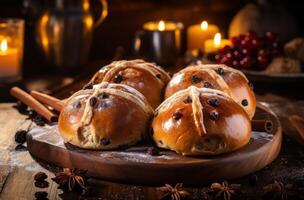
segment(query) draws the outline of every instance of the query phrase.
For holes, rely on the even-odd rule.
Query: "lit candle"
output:
[[[174,31],[180,28],[180,23],[176,23],[169,21],[165,21],[161,20],[157,22],[148,22],[143,25],[144,30],[153,31]]]
[[[155,62],[163,66],[166,66],[174,64],[176,60],[176,58],[180,56],[181,52],[182,37],[181,33],[183,28],[183,24],[179,22],[167,21],[161,20],[159,21],[153,21],[147,22],[143,24],[143,30],[137,31],[135,35],[134,46],[135,54],[139,57],[151,61]]]
[[[19,66],[20,68],[18,51],[16,48],[9,48],[8,45],[7,38],[6,40],[5,38],[0,41],[0,78],[5,77],[11,77],[18,76],[19,74]]]
[[[213,39],[209,39],[205,41],[204,48],[204,52],[207,53],[216,53],[219,49],[224,47],[225,46],[231,46],[232,44],[230,40],[226,39],[222,39],[220,33],[216,33]]]
[[[189,27],[187,31],[187,38],[188,50],[199,49],[203,51],[204,51],[204,42],[209,39],[212,39],[217,32],[219,32],[219,28],[216,25],[210,24],[209,25],[207,21],[200,22],[202,23],[200,24],[196,24]]]

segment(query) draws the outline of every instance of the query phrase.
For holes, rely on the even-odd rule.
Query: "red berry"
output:
[[[249,41],[245,39],[241,40],[241,44],[240,42],[241,47],[244,47],[242,48],[247,47],[249,46]]]
[[[269,55],[269,51],[266,49],[261,49],[258,51],[258,55],[262,56],[266,56]]]
[[[257,36],[257,35],[255,31],[249,30],[251,31],[249,31],[244,35],[251,39],[258,37]]]
[[[264,69],[268,66],[270,59],[265,55],[259,55],[257,58],[258,62],[259,66],[258,64],[258,69],[264,70],[262,69]]]
[[[223,47],[224,48],[219,49],[219,53],[223,53],[222,54],[229,52],[231,49],[231,47],[227,45]]]
[[[233,60],[232,63],[232,67],[238,68],[240,65],[239,61],[237,60]]]
[[[253,39],[251,42],[251,44],[252,48],[257,49],[260,47],[260,40],[258,39]]]
[[[248,56],[244,57],[240,62],[240,66],[245,69],[247,69],[251,67],[252,67],[252,62],[250,57]]]
[[[229,52],[225,55],[228,59],[232,58],[232,54]]]
[[[222,58],[223,57],[219,54],[218,53],[215,57],[216,62],[219,63],[220,63],[220,61]]]
[[[237,60],[238,60],[242,59],[243,55],[242,54],[239,50],[234,50],[232,54],[233,54],[233,58]]]
[[[277,39],[277,35],[275,33],[271,32],[266,32],[266,34],[265,35],[268,40],[273,42],[274,41]]]
[[[219,63],[225,64],[229,66],[232,64],[231,58],[227,58],[226,56],[223,56]]]
[[[244,54],[246,56],[250,56],[251,54],[251,53],[250,49],[245,48],[243,49],[242,50],[242,54]]]
[[[240,42],[239,38],[235,36],[231,38],[231,43],[232,41],[233,46],[239,46]]]

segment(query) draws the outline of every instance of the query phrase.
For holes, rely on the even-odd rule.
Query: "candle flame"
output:
[[[202,30],[206,30],[208,27],[208,22],[207,21],[203,21],[201,24],[201,28]]]
[[[221,34],[220,33],[216,33],[214,37],[214,45],[218,47],[219,45],[220,47],[221,41]]]
[[[1,42],[0,46],[0,50],[3,51],[7,51],[8,47],[7,46],[7,40],[5,39],[4,38]]]
[[[164,31],[165,29],[165,22],[161,20],[158,24],[158,27],[159,31]]]

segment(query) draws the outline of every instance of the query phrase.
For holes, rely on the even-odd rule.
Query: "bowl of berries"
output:
[[[284,44],[280,41],[278,35],[272,32],[267,32],[263,35],[259,35],[252,31],[246,32],[248,33],[231,38],[232,46],[226,46],[218,50],[214,58],[214,62],[227,65],[243,71],[251,80],[255,81],[278,82],[286,81],[289,82],[295,82],[304,81],[304,74],[302,71],[301,57],[302,55],[295,55],[299,49],[299,37],[297,40],[298,42],[296,46],[294,40]],[[304,38],[303,40],[302,47],[304,49]]]

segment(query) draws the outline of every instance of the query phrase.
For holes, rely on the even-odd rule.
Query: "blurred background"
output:
[[[211,23],[219,25],[221,31],[227,34],[230,22],[236,13],[249,2],[258,3],[257,1],[241,0],[164,0],[108,0],[108,7],[109,13],[104,22],[94,30],[93,40],[89,55],[89,60],[111,59],[114,55],[118,47],[122,47],[127,56],[132,54],[133,40],[135,31],[141,28],[142,24],[148,21],[161,19],[168,20],[179,21],[183,23],[187,26],[206,20]],[[35,28],[36,22],[44,9],[51,9],[52,6],[50,2],[54,2],[57,0],[2,0],[0,7],[0,17],[16,17],[25,19],[26,23],[25,34],[24,67],[25,73],[30,72],[34,69],[42,70],[48,67],[48,63],[44,59],[38,47],[36,39]],[[290,13],[294,17],[299,28],[299,34],[303,35],[304,27],[304,17],[302,16],[304,7],[304,1],[271,0],[269,2],[272,7],[280,5]],[[92,11],[96,17],[102,8],[97,1],[92,0]]]
[[[259,23],[264,23],[262,27],[269,27],[269,30],[274,29],[278,34],[282,36],[281,40],[286,41],[299,36],[303,36],[304,30],[304,19],[303,15],[304,1],[270,0],[259,0],[255,1],[245,0],[147,0],[107,0],[108,13],[102,13],[107,15],[102,23],[98,26],[92,29],[92,36],[86,36],[80,45],[77,38],[72,38],[69,45],[74,44],[84,51],[88,50],[88,58],[83,58],[79,63],[80,66],[72,67],[67,70],[56,70],[52,61],[52,56],[48,61],[41,47],[42,40],[38,34],[43,34],[39,28],[41,22],[46,12],[54,12],[53,14],[58,16],[62,15],[61,9],[65,9],[69,6],[81,3],[86,0],[1,0],[0,7],[0,18],[21,18],[25,20],[24,48],[23,65],[23,80],[29,80],[28,83],[36,77],[55,76],[54,80],[58,79],[58,75],[74,77],[87,71],[94,70],[106,63],[118,58],[132,58],[134,55],[134,35],[137,30],[141,29],[143,24],[148,21],[168,20],[182,22],[186,28],[190,25],[199,23],[204,20],[217,25],[224,37],[228,37],[229,26],[234,16],[243,8],[249,4],[253,4],[258,8],[258,12],[252,10],[252,15],[256,15],[260,19]],[[91,0],[89,3],[89,11],[95,22],[104,8],[97,0]],[[54,85],[69,83],[70,79],[63,80],[60,82],[53,81]],[[77,32],[77,28],[71,28],[72,35]],[[75,11],[75,18],[84,16],[79,16]],[[265,16],[271,20],[262,20]],[[250,15],[250,8],[246,12]],[[248,23],[245,20],[244,27]],[[64,50],[67,53],[71,50]]]

